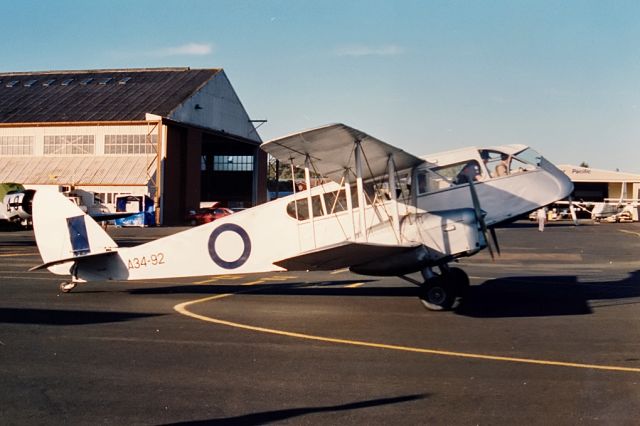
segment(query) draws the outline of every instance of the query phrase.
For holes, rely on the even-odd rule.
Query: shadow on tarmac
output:
[[[396,404],[423,399],[429,396],[425,394],[376,399],[340,405],[331,406],[311,407],[284,409],[250,414],[233,417],[195,421],[190,421],[175,423],[171,423],[171,425],[246,425],[248,426],[259,425],[280,421],[309,414],[319,413],[344,411],[367,408],[391,404]]]
[[[640,271],[634,271],[627,278],[617,281],[604,281],[580,282],[576,276],[532,276],[506,277],[489,280],[479,285],[473,285],[453,313],[464,316],[484,318],[524,317],[575,315],[584,315],[593,313],[589,301],[615,300],[615,304],[639,303],[620,300],[640,297]],[[273,296],[329,296],[352,297],[418,297],[420,289],[416,287],[370,287],[344,288],[350,284],[377,281],[369,278],[369,280],[348,280],[325,282],[267,283],[250,286],[234,285],[190,285],[132,289],[126,291],[133,295],[189,294],[204,295],[211,295],[233,293],[248,293],[252,295]]]
[[[59,326],[80,325],[121,322],[150,317],[166,315],[164,314],[147,314],[124,312],[79,311],[71,310],[35,309],[4,308],[0,308],[0,323],[23,324],[54,325]]]
[[[521,317],[573,315],[584,315],[593,313],[588,301],[599,300],[624,299],[640,297],[640,271],[634,271],[624,280],[614,281],[579,282],[576,276],[552,276],[508,277],[489,280],[479,286],[472,286],[468,294],[455,311],[459,315],[484,318]],[[629,302],[621,302],[617,304],[623,304]]]

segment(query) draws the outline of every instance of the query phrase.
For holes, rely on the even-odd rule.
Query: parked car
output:
[[[203,208],[196,210],[191,210],[187,216],[187,222],[192,225],[199,225],[211,222],[215,220],[234,213],[234,211],[228,208],[216,206],[211,207]]]

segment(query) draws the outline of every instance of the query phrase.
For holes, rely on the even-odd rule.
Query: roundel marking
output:
[[[209,238],[208,247],[209,254],[212,260],[219,266],[225,269],[236,269],[243,265],[248,259],[251,252],[251,242],[248,234],[243,228],[236,224],[228,223],[229,224],[224,224],[214,229]],[[226,231],[233,232],[237,234],[242,240],[244,248],[240,256],[236,260],[228,261],[223,260],[218,254],[215,247],[216,241],[221,234]]]

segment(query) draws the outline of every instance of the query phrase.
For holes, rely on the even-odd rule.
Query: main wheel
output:
[[[452,307],[456,299],[456,287],[451,280],[444,279],[443,277],[435,277],[428,280],[421,286],[420,295],[421,302],[426,309],[435,311],[450,310]]]
[[[73,282],[62,282],[59,287],[60,291],[64,293],[67,293],[71,291],[75,288],[77,284]]]
[[[444,275],[447,278],[445,278],[456,286],[458,294],[463,295],[467,293],[470,286],[470,281],[468,276],[465,271],[459,268],[455,267],[450,267]]]

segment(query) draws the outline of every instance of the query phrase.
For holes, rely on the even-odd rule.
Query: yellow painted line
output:
[[[206,280],[194,282],[194,284],[206,284],[215,282],[219,280],[219,278],[211,278]]]
[[[331,275],[339,274],[341,273],[348,272],[349,270],[348,268],[345,268],[341,269],[333,271],[330,272]]]
[[[241,275],[218,275],[205,280],[194,282],[192,283],[195,284],[205,284],[215,282],[221,280],[237,280],[245,277]]]
[[[211,296],[182,303],[174,306],[174,310],[183,315],[206,322],[241,329],[258,332],[301,339],[346,345],[399,351],[424,354],[471,359],[486,360],[536,365],[598,370],[611,371],[640,373],[640,368],[577,363],[548,360],[543,360],[469,353],[440,350],[379,343],[336,338],[313,335],[255,326],[204,316],[187,310],[189,306],[231,296],[239,293],[230,293],[219,295]]]
[[[264,281],[262,280],[255,280],[257,281],[253,281],[240,284],[242,286],[249,286],[264,283]]]
[[[11,257],[28,256],[34,256],[37,254],[33,253],[34,254],[28,253],[8,253],[4,254],[0,254],[0,257]]]
[[[346,285],[345,288],[355,288],[363,286],[365,284],[362,282],[358,282],[360,283],[349,284],[351,285]]]
[[[640,232],[636,232],[627,230],[618,230],[621,232],[630,234],[635,235],[639,237],[640,237]]]
[[[228,280],[236,280],[244,278],[244,276],[240,275],[221,275],[217,278]]]

